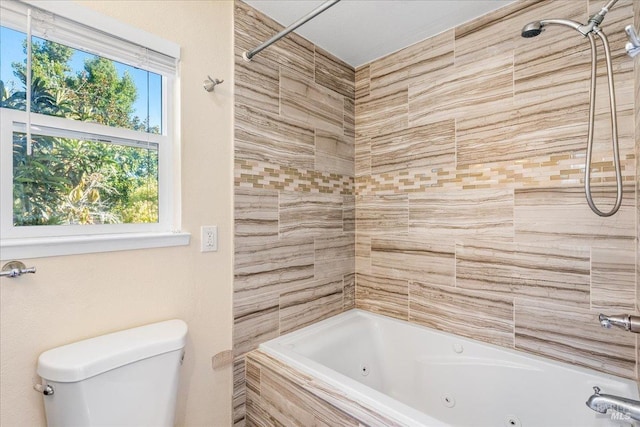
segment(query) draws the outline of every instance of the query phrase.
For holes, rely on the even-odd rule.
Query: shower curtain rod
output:
[[[299,27],[334,5],[341,0],[329,0],[324,3],[283,30],[258,46],[251,50],[243,52],[242,56],[246,61],[250,61],[253,57],[264,49],[282,38]]]

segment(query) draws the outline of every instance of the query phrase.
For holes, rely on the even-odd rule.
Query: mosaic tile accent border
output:
[[[430,188],[468,189],[525,188],[582,186],[584,182],[584,154],[553,155],[522,160],[484,164],[436,167],[429,170],[405,170],[397,172],[357,176],[355,180],[355,193],[359,195],[398,193],[412,193],[423,192]],[[612,159],[603,159],[592,163],[592,184],[615,183],[615,173]],[[635,154],[628,154],[621,161],[623,183],[633,183],[636,179]]]
[[[235,186],[240,187],[287,191],[296,191],[314,193],[323,193],[343,195],[353,195],[354,180],[352,176],[286,167],[259,162],[235,159]]]

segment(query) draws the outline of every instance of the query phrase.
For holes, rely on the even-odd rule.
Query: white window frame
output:
[[[158,176],[159,222],[144,224],[67,225],[51,226],[46,225],[14,227],[13,222],[13,163],[12,144],[14,131],[25,131],[28,112],[0,108],[0,259],[28,258],[183,245],[189,244],[190,235],[180,231],[179,138],[179,87],[178,64],[180,48],[175,44],[69,1],[27,1],[17,2],[12,0],[2,3],[19,11],[31,5],[65,19],[81,23],[97,31],[90,38],[83,34],[78,37],[64,27],[57,36],[54,28],[49,30],[54,36],[47,39],[118,61],[138,66],[132,59],[138,54],[135,46],[124,52],[125,58],[112,55],[119,50],[113,46],[113,38],[105,49],[109,51],[106,55],[99,50],[100,32],[140,46],[142,52],[149,49],[175,59],[175,72],[161,72],[163,84],[163,134],[154,134],[34,113],[30,113],[31,131],[36,136],[43,128],[63,129],[74,134],[103,136],[106,140],[121,141],[136,141],[158,145]],[[0,13],[0,24],[27,33],[21,23],[19,13]],[[159,61],[156,68],[139,67],[155,72],[166,65]],[[87,47],[82,44],[83,39],[93,45]],[[34,31],[33,35],[44,36]]]

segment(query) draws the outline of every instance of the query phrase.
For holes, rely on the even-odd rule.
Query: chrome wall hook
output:
[[[214,91],[215,87],[216,86],[224,82],[224,80],[218,79],[214,79],[210,76],[207,76],[207,79],[203,82],[203,86],[206,91],[210,92]]]

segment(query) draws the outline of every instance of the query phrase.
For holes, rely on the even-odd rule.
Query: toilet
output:
[[[187,323],[176,319],[152,324],[92,338],[49,350],[41,354],[38,360],[37,372],[43,380],[43,384],[38,386],[43,392],[47,425],[51,427],[127,427],[172,427],[174,423],[179,374],[187,332]]]

